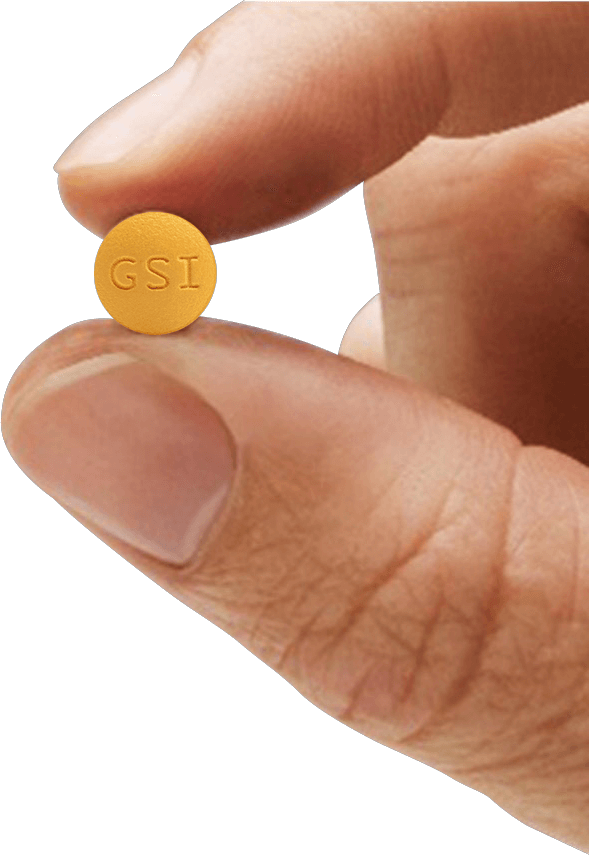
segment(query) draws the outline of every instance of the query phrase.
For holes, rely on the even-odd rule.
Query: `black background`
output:
[[[5,607],[9,641],[5,658],[8,766],[12,805],[24,838],[37,832],[46,840],[67,840],[83,853],[101,840],[103,851],[131,848],[146,833],[163,852],[197,848],[210,852],[252,848],[279,852],[303,845],[314,851],[472,851],[528,848],[549,852],[573,850],[519,823],[482,795],[417,762],[369,740],[315,708],[283,679],[222,631],[174,599],[107,547],[23,475],[5,450],[3,475],[9,511],[4,516],[5,543],[17,547],[6,562]],[[6,171],[12,214],[12,243],[17,261],[9,266],[12,284],[5,292],[4,388],[21,361],[42,342],[70,324],[106,315],[94,290],[93,267],[100,240],[69,216],[60,199],[53,164],[77,135],[104,111],[170,67],[190,39],[234,4],[203,11],[198,3],[150,16],[138,13],[125,22],[120,11],[96,9],[66,23],[59,12],[33,31],[26,27],[13,78],[22,89],[16,133]],[[351,317],[378,291],[374,255],[360,186],[329,206],[293,225],[214,247],[218,271],[217,289],[205,315],[275,331],[336,352]],[[304,281],[293,262],[294,248],[302,245],[317,259],[312,282]]]

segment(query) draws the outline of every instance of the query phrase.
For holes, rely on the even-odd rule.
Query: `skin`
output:
[[[1,429],[10,452],[26,472],[25,417],[53,372],[99,353],[123,353],[192,387],[225,420],[242,453],[242,469],[231,500],[192,558],[179,568],[134,547],[62,501],[64,508],[142,571],[254,652],[318,706],[347,725],[488,795],[521,822],[589,853],[589,405],[584,391],[589,372],[587,283],[589,279],[589,5],[582,3],[326,3],[241,3],[189,42],[168,75],[196,68],[159,135],[132,142],[130,153],[104,160],[104,140],[148,124],[152,102],[136,95],[114,107],[58,165],[60,195],[71,214],[100,237],[129,214],[152,209],[171,210],[196,224],[213,244],[273,228],[312,212],[362,180],[381,290],[351,322],[337,355],[264,331],[203,318],[170,337],[137,336],[109,320],[90,321],[67,328],[40,345],[15,372],[4,398]]]

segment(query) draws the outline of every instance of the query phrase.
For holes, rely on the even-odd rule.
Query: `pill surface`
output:
[[[149,211],[128,217],[110,230],[104,238],[97,252],[94,269],[95,284],[100,301],[108,313],[121,324],[134,331],[154,335],[170,333],[184,328],[201,315],[213,296],[217,277],[216,264],[212,249],[204,236],[193,224],[174,214],[158,211]]]

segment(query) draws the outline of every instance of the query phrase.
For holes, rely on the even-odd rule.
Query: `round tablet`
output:
[[[204,236],[193,224],[174,214],[158,211],[150,211],[127,217],[106,234],[98,250],[94,268],[96,289],[102,305],[115,320],[133,331],[154,335],[170,333],[184,328],[200,316],[212,298],[216,282],[216,264],[212,249]]]

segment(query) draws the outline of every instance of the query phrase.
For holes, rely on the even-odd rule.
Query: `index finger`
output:
[[[310,213],[396,161],[429,134],[466,136],[491,132],[537,119],[589,99],[589,3],[339,2],[269,3],[242,2],[191,40],[171,68],[99,117],[72,144],[56,162],[61,196],[70,213],[100,237],[126,216],[150,209],[171,211],[198,225],[212,244],[267,230]]]

